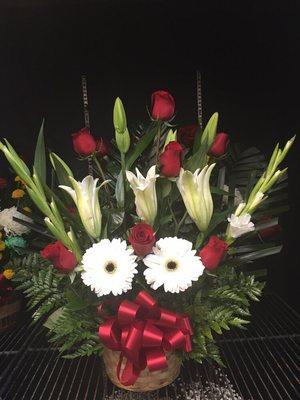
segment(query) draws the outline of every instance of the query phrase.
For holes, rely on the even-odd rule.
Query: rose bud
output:
[[[178,142],[188,148],[192,147],[195,139],[196,133],[199,127],[196,125],[188,125],[190,126],[185,126],[180,128],[177,133],[177,138]]]
[[[151,226],[145,223],[138,223],[130,229],[130,234],[128,239],[134,250],[135,254],[140,256],[144,256],[152,252],[152,249],[156,240],[154,232]]]
[[[167,121],[171,119],[174,114],[175,110],[175,101],[172,95],[166,91],[161,90],[153,93],[151,98],[152,100],[152,108],[151,115],[154,120],[158,120]]]
[[[110,144],[105,139],[101,138],[100,139],[96,139],[96,152],[97,156],[101,157],[102,158],[108,155],[110,147]]]
[[[4,178],[0,178],[0,189],[3,189],[7,187],[8,185],[8,183],[6,179]]]
[[[217,157],[219,157],[225,154],[226,152],[227,147],[229,143],[229,135],[223,132],[217,134],[213,143],[210,149],[210,153],[214,156]]]
[[[47,259],[52,262],[53,266],[61,272],[66,273],[70,272],[74,269],[77,264],[77,261],[75,255],[65,247],[63,245],[60,241],[56,241],[56,242],[48,245],[40,252],[41,256]]]
[[[96,141],[87,128],[82,128],[79,132],[75,133],[72,135],[73,139],[73,145],[74,151],[80,155],[84,156],[88,156],[92,154],[96,149]]]
[[[273,240],[277,239],[279,235],[282,230],[281,226],[278,224],[276,225],[275,225],[265,228],[259,230],[259,233],[262,239],[267,240]],[[267,222],[273,218],[270,216],[264,216],[259,219],[259,222]]]
[[[228,249],[228,244],[223,241],[213,234],[209,239],[208,243],[199,251],[199,255],[203,264],[204,265],[206,269],[212,270],[218,267],[218,266],[226,254]]]
[[[160,170],[161,174],[167,177],[173,177],[178,176],[181,168],[182,162],[182,156],[183,148],[177,141],[171,141],[165,148],[165,149],[159,158],[160,164]]]

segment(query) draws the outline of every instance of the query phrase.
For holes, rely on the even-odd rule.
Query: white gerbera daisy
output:
[[[175,237],[169,237],[158,240],[153,250],[154,254],[150,254],[145,257],[143,261],[148,268],[144,271],[144,275],[148,284],[155,290],[163,284],[165,292],[178,293],[184,291],[192,285],[192,281],[197,281],[199,277],[203,274],[204,266],[199,257],[195,255],[196,250],[192,250],[192,243],[186,240]]]
[[[29,232],[30,230],[29,228],[14,220],[14,216],[15,217],[26,222],[33,222],[32,219],[17,211],[17,207],[13,206],[13,207],[5,209],[0,212],[0,227],[4,229],[4,230],[7,234],[16,235],[20,236]]]
[[[137,265],[135,256],[132,249],[127,247],[126,241],[121,241],[121,239],[114,239],[111,241],[107,239],[104,239],[95,244],[85,252],[82,259],[83,269],[81,276],[84,284],[91,287],[91,290],[95,291],[99,297],[111,293],[116,296],[128,291],[132,289],[132,282],[134,275],[138,272],[136,268]]]

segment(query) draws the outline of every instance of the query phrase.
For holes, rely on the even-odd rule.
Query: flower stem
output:
[[[158,165],[159,153],[160,147],[161,131],[162,123],[159,119],[158,122],[157,128],[158,128],[156,139],[156,151],[155,160],[155,164]]]
[[[103,181],[103,183],[106,179],[104,172],[101,165],[96,156],[94,156],[94,161],[98,169],[100,174]],[[107,185],[105,185],[106,190],[109,192]]]
[[[171,205],[171,200],[169,196],[168,201],[169,208],[170,210],[174,221],[175,229],[174,227],[174,232],[175,236],[176,236],[179,230],[179,225],[177,221],[176,217]]]
[[[96,156],[95,154],[93,158],[93,159],[98,169],[100,174],[103,181],[103,183],[106,179],[103,169],[100,162],[99,161]],[[112,208],[114,207],[113,203],[111,199],[111,193],[108,185],[106,183],[104,186],[107,193],[109,197],[109,202]]]
[[[125,186],[126,180],[126,171],[125,173],[126,169],[125,158],[125,153],[121,152],[121,165],[122,173],[123,183],[124,199],[124,211],[125,209],[125,196],[126,198],[125,194],[126,184]]]
[[[180,228],[184,222],[186,217],[187,217],[187,212],[186,210],[183,216],[175,228],[175,236],[177,236]]]

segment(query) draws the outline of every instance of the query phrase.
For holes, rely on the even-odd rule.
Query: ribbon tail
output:
[[[126,362],[125,366],[121,374],[121,369],[124,357],[122,353],[119,358],[119,361],[117,367],[117,376],[121,384],[125,386],[129,386],[134,385],[134,384],[139,376],[140,372],[141,372],[131,361],[127,359]]]

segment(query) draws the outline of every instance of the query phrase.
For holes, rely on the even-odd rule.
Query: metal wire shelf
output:
[[[117,389],[107,380],[100,358],[95,357],[67,360],[57,357],[57,352],[46,344],[43,328],[31,325],[26,318],[17,328],[0,336],[0,400],[82,400],[165,399],[250,400],[277,400],[282,399],[295,400],[300,398],[299,370],[300,366],[299,348],[300,332],[300,322],[298,314],[275,294],[266,295],[261,302],[253,307],[252,322],[248,330],[234,330],[227,333],[219,340],[222,356],[227,366],[226,370],[206,361],[201,365],[190,363],[184,366],[180,378],[173,384],[166,388],[156,392],[145,394],[135,394]]]

